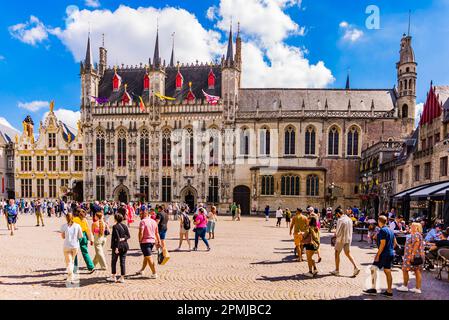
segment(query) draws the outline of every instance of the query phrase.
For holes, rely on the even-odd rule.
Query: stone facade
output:
[[[82,201],[83,169],[83,145],[84,141],[81,129],[75,137],[68,127],[55,116],[53,101],[50,107],[50,111],[45,121],[40,123],[38,139],[34,138],[34,121],[28,116],[23,123],[23,133],[15,139],[15,198],[32,199],[43,199],[54,200],[69,196]]]
[[[81,63],[81,81],[82,85],[81,120],[84,139],[84,200],[137,200],[143,198],[154,203],[185,202],[191,204],[204,203],[217,204],[223,213],[233,201],[242,204],[243,215],[253,211],[262,211],[266,205],[296,208],[310,204],[318,207],[359,204],[359,170],[362,150],[380,141],[399,140],[411,134],[415,115],[415,90],[416,69],[410,37],[403,37],[401,44],[401,56],[397,69],[399,90],[393,89],[262,89],[242,88],[240,84],[242,57],[240,35],[237,36],[235,55],[231,29],[227,53],[219,64],[174,64],[174,51],[169,65],[162,64],[159,54],[158,36],[153,59],[148,65],[107,67],[107,49],[100,48],[100,64],[94,68],[89,38],[85,61]],[[330,185],[339,191],[337,197],[328,193]],[[220,98],[217,104],[208,100],[212,96]]]

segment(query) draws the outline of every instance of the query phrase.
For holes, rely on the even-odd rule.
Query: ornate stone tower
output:
[[[153,61],[150,61],[150,68],[149,72],[150,84],[149,98],[150,102],[150,111],[149,109],[150,122],[155,126],[160,124],[160,108],[158,105],[158,99],[154,96],[157,94],[165,95],[165,80],[166,76],[165,67],[165,60],[163,65],[160,55],[159,48],[159,29],[157,32],[155,47],[154,52]]]
[[[412,46],[412,36],[404,34],[401,40],[400,56],[400,60],[397,64],[398,92],[398,96],[397,105],[399,118],[406,124],[407,132],[404,134],[409,134],[414,130],[414,126],[416,114],[416,91],[417,69],[414,52]]]
[[[240,33],[238,33],[237,40],[237,51],[234,57],[233,42],[232,24],[231,26],[229,36],[227,54],[225,59],[223,56],[222,63],[222,94],[224,101],[224,120],[228,123],[233,123],[235,120],[235,116],[238,106],[238,102],[240,86],[241,70],[241,44]]]
[[[100,78],[98,71],[94,69],[91,47],[91,40],[89,35],[87,44],[86,55],[84,62],[81,62],[80,68],[82,93],[81,94],[81,126],[85,134],[84,157],[84,164],[85,168],[84,173],[84,199],[92,199],[94,195],[93,194],[93,135],[92,116],[92,97],[98,97],[98,90]]]

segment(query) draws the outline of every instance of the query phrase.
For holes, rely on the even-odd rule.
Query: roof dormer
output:
[[[214,73],[212,68],[211,67],[208,77],[208,89],[215,89],[216,77]]]
[[[128,105],[131,101],[132,103],[132,99],[131,97],[127,91],[127,89],[128,85],[126,83],[125,85],[125,91],[122,97],[122,101],[123,105]]]
[[[187,99],[188,101],[192,101],[196,99],[196,97],[193,92],[192,89],[192,82],[189,82],[189,91],[187,95]]]
[[[144,76],[143,85],[144,83],[144,91],[149,91],[150,89],[150,77],[148,73],[148,70]]]
[[[176,90],[180,91],[181,90],[182,90],[184,79],[180,71],[179,64],[178,65],[178,72],[176,76]]]

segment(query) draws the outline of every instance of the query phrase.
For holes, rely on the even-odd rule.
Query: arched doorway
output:
[[[188,205],[189,209],[192,210],[194,209],[197,203],[197,192],[194,188],[190,187],[188,187],[183,190],[181,194],[182,195],[181,198],[184,203]]]
[[[117,187],[114,193],[114,195],[115,201],[116,201],[127,204],[129,202],[130,198],[129,194],[129,190],[126,186],[122,185],[118,186],[120,187]]]
[[[233,196],[233,200],[236,204],[241,206],[241,211],[242,215],[250,215],[250,189],[246,186],[238,186],[234,189]]]

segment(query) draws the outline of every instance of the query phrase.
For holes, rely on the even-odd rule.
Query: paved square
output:
[[[274,218],[267,222],[262,218],[245,218],[240,222],[232,222],[230,217],[220,217],[216,229],[216,239],[211,242],[212,252],[205,252],[205,245],[200,243],[198,252],[171,252],[172,258],[166,266],[158,266],[159,280],[151,280],[144,278],[130,277],[125,284],[106,284],[107,272],[98,271],[91,275],[82,267],[80,277],[80,288],[66,288],[64,261],[62,250],[63,241],[57,231],[65,219],[47,218],[45,227],[35,227],[35,216],[20,216],[17,234],[12,238],[6,229],[4,217],[0,220],[0,299],[117,299],[124,300],[183,299],[192,300],[215,299],[233,300],[238,299],[271,299],[280,300],[303,299],[367,299],[360,293],[369,279],[367,269],[376,251],[368,248],[367,242],[359,243],[360,235],[355,235],[352,251],[358,263],[362,265],[362,273],[356,278],[351,278],[352,269],[346,258],[342,258],[341,277],[332,277],[328,273],[334,269],[333,249],[330,245],[330,234],[323,232],[321,252],[323,260],[318,266],[320,273],[315,279],[305,278],[302,274],[307,272],[307,262],[299,263],[293,260],[293,243],[284,224],[282,228],[276,228]],[[395,299],[448,299],[449,284],[445,273],[443,281],[435,280],[435,273],[424,272],[422,296],[395,292]],[[130,251],[127,258],[127,274],[134,274],[141,267],[141,256],[137,241],[137,221],[131,228]],[[170,221],[167,239],[168,248],[172,250],[177,247],[179,224]],[[399,269],[394,269],[394,285],[401,284],[402,274]],[[110,262],[109,240],[106,253]]]

